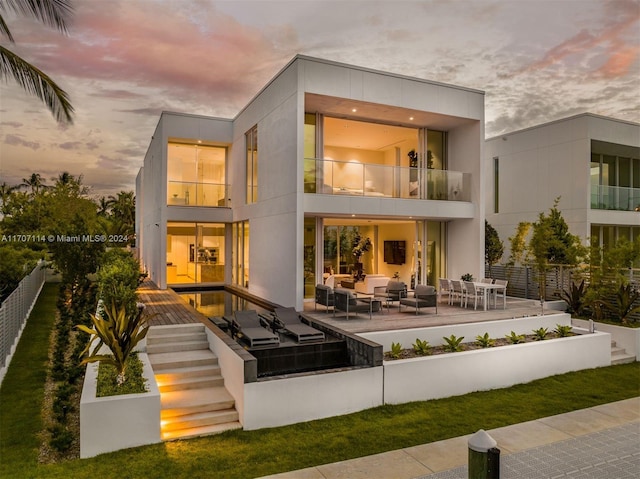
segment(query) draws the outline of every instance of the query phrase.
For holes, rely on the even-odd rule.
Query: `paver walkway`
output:
[[[635,479],[640,477],[640,397],[486,431],[496,440],[501,451],[501,479],[577,478],[586,479]],[[335,463],[269,476],[261,479],[463,479],[467,479],[468,435],[446,440]]]

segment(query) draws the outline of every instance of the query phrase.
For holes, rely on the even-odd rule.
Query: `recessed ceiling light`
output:
[[[357,215],[353,214],[350,216],[354,217]]]
[[[413,121],[414,119],[414,117],[412,116],[408,118],[410,119],[408,120]]]
[[[352,110],[351,111],[355,113],[356,111],[357,113],[357,109],[356,108],[352,108]]]

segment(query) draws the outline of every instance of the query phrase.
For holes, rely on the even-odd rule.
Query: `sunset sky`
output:
[[[51,76],[69,94],[76,112],[73,126],[59,126],[45,107],[10,81],[0,84],[0,181],[15,185],[35,171],[48,179],[64,171],[83,176],[94,197],[135,189],[135,180],[161,111],[166,110],[232,118],[297,53],[486,91],[486,133],[488,137],[587,111],[640,123],[640,0],[547,0],[321,1],[97,0],[75,0],[75,12],[67,37],[34,21],[3,13],[17,43],[10,46],[4,37],[0,42]]]

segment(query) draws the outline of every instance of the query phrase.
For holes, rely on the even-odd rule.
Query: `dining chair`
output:
[[[484,298],[484,292],[477,288],[473,282],[466,281],[464,282],[465,292],[465,308],[471,298],[473,298],[474,304],[474,310],[478,309],[477,308],[478,300],[483,304]]]

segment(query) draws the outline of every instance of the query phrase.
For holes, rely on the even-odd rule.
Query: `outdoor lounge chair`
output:
[[[415,307],[416,316],[418,314],[421,307],[435,307],[437,315],[438,299],[438,294],[433,286],[419,284],[415,288],[413,297],[404,298],[400,299],[400,309],[402,305]]]
[[[372,312],[378,312],[381,307],[381,301],[378,299],[369,297],[361,298],[357,298],[351,291],[343,289],[334,289],[334,317],[337,310],[340,311],[346,312],[346,319],[349,319],[349,313],[368,312],[370,320],[372,317]]]
[[[245,311],[236,311],[234,315],[234,322],[239,333],[245,340],[249,342],[250,347],[269,345],[278,345],[280,341],[278,335],[271,332],[262,326],[260,318],[256,310],[247,310]]]
[[[327,314],[330,307],[334,306],[334,295],[332,287],[325,285],[321,284],[317,284],[315,292],[315,302],[314,309],[317,309],[317,304],[325,305]]]
[[[298,313],[294,308],[290,307],[288,308],[275,308],[274,312],[276,322],[287,334],[296,337],[298,343],[313,341],[321,341],[325,339],[325,334],[317,329],[302,322]]]
[[[400,281],[395,281],[393,280],[388,282],[386,286],[380,286],[374,288],[374,298],[380,299],[385,301],[388,310],[389,308],[389,304],[394,301],[398,301],[402,298],[407,297],[407,287],[405,283]]]

